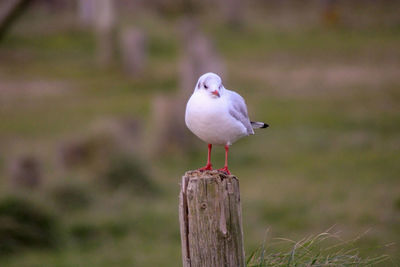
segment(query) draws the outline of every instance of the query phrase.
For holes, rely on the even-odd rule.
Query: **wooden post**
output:
[[[126,73],[131,76],[138,76],[143,70],[146,62],[147,56],[147,45],[146,36],[144,32],[138,29],[133,28],[129,28],[122,31],[120,38],[120,44],[122,59]]]
[[[0,6],[0,41],[3,39],[6,33],[14,22],[26,11],[28,7],[32,2],[32,0],[8,0],[10,1],[3,2]]]
[[[95,0],[79,0],[78,5],[78,11],[79,17],[81,24],[82,25],[87,27],[88,26],[92,26],[94,21],[95,15]]]
[[[218,171],[188,171],[182,178],[181,190],[179,197],[179,214],[181,237],[183,267],[245,267],[245,261],[239,187],[239,181],[234,175],[226,175]]]
[[[94,9],[95,13],[94,18],[94,28],[96,33],[97,45],[97,59],[98,63],[102,66],[106,66],[110,64],[113,58],[114,46],[113,39],[113,35],[115,28],[116,21],[115,17],[116,17],[114,5],[114,0],[97,0],[93,3],[95,4]]]

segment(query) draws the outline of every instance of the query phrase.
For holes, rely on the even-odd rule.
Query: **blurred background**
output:
[[[187,130],[184,124],[184,107],[200,74],[213,70],[221,75],[226,88],[236,90],[246,99],[251,117],[270,124],[270,128],[237,142],[230,150],[230,170],[240,178],[245,244],[247,255],[262,244],[267,228],[269,236],[299,239],[334,227],[344,239],[362,237],[356,241],[362,256],[389,254],[392,259],[384,265],[400,264],[400,88],[400,1],[388,0],[251,1],[227,0],[212,1],[188,0],[113,0],[1,0],[0,5],[0,266],[179,266],[181,261],[177,200],[181,178],[185,171],[204,166],[208,147]],[[224,159],[223,148],[214,148],[213,167],[222,167]]]

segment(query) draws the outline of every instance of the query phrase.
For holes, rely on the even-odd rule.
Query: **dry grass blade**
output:
[[[247,267],[265,266],[268,267],[289,266],[341,266],[373,266],[390,260],[389,255],[380,255],[373,257],[368,257],[364,258],[360,256],[358,248],[354,247],[354,242],[360,239],[362,235],[352,240],[344,241],[339,237],[338,233],[332,233],[328,231],[296,241],[285,238],[275,238],[271,240],[277,240],[280,242],[270,242],[268,245],[268,250],[265,249],[266,245],[266,239],[261,247],[253,252],[247,260]]]

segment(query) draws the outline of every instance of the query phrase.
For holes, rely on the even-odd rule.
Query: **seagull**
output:
[[[249,120],[246,104],[242,96],[235,92],[227,89],[222,84],[222,80],[217,74],[209,72],[203,75],[199,78],[192,95],[187,103],[185,115],[185,122],[190,131],[202,140],[208,144],[208,154],[206,166],[199,169],[201,171],[212,170],[211,157],[211,153],[212,145],[223,145],[225,148],[225,163],[224,167],[218,170],[230,175],[228,167],[228,158],[229,146],[239,139],[246,136],[255,134],[253,129],[266,128],[270,125],[262,122],[254,122]]]

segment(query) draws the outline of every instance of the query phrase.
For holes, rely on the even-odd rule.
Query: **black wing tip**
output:
[[[265,128],[269,127],[269,124],[268,124],[261,122],[255,122],[251,121],[251,126],[252,124],[253,129]]]

